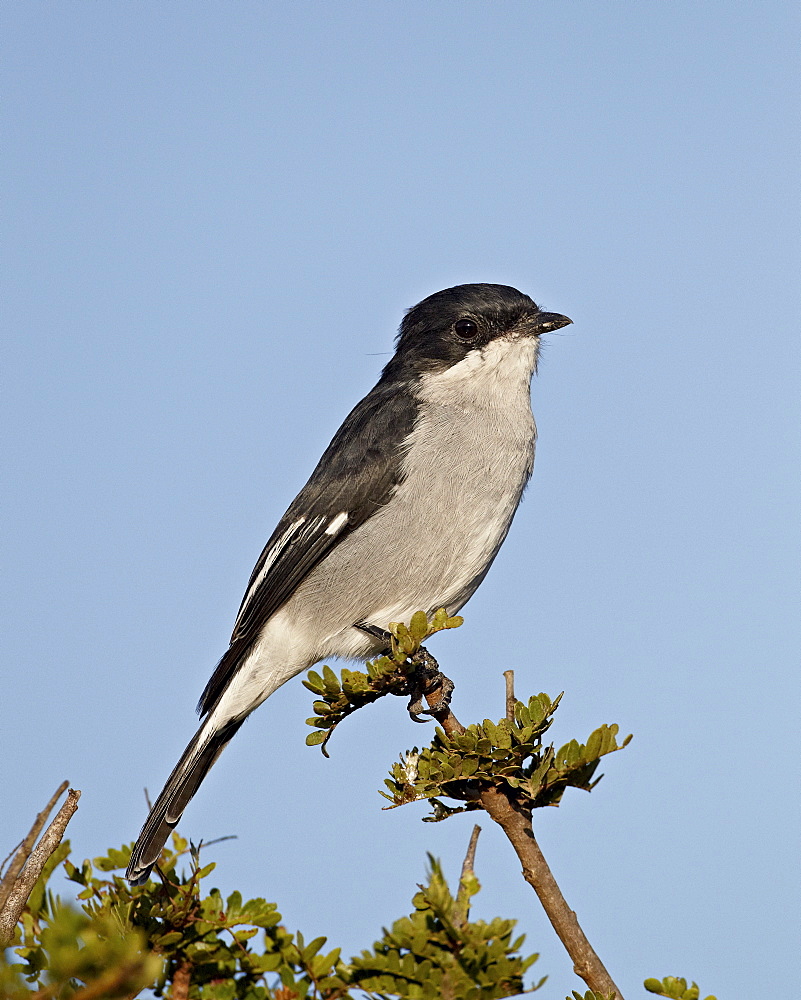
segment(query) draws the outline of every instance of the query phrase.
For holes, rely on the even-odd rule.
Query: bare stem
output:
[[[16,881],[18,875],[29,857],[35,842],[56,803],[68,786],[68,781],[63,781],[45,807],[37,816],[31,829],[16,851],[8,871],[3,878],[0,884],[0,912],[2,911]]]
[[[476,850],[478,838],[482,828],[476,824],[473,828],[461,871],[459,887],[456,898],[456,918],[459,925],[466,923],[469,911],[469,896],[465,885],[466,881],[474,872]]]
[[[621,993],[580,927],[575,912],[570,909],[535,838],[530,817],[517,809],[508,796],[494,787],[483,792],[479,801],[493,819],[501,826],[514,849],[522,865],[522,876],[534,889],[552,925],[574,964],[574,971],[592,990],[608,994],[614,991],[618,1000],[624,1000]]]
[[[504,671],[505,685],[505,696],[506,716],[509,721],[514,721],[515,715],[515,707],[516,701],[514,689],[514,672],[512,669]]]
[[[24,867],[16,880],[0,913],[0,945],[6,945],[13,937],[16,925],[31,893],[47,861],[59,845],[70,820],[77,809],[81,791],[70,789],[66,800],[37,845],[30,853]]]
[[[501,826],[521,862],[523,877],[534,889],[551,923],[573,962],[575,972],[591,990],[608,995],[614,992],[618,1000],[623,1000],[623,996],[583,932],[574,913],[566,902],[534,836],[531,814],[518,806],[511,794],[493,786],[485,790],[479,795],[479,802],[492,819]],[[440,689],[436,689],[426,696],[432,713],[448,735],[464,733],[464,728],[449,707],[441,704]],[[513,671],[506,671],[507,712],[508,716],[510,688],[513,699]]]
[[[474,870],[477,842],[481,829],[480,825],[474,825],[466,854],[462,867],[461,876],[461,881],[473,874]]]

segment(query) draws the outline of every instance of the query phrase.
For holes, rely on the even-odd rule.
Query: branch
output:
[[[192,963],[188,958],[184,958],[175,970],[173,975],[172,986],[170,997],[174,1000],[187,1000],[191,984]]]
[[[35,842],[57,801],[68,787],[69,782],[64,780],[58,788],[44,809],[38,814],[30,831],[16,851],[8,871],[3,878],[0,884],[0,911],[1,913],[16,881],[18,875],[29,857]]]
[[[481,803],[491,817],[500,825],[513,847],[523,867],[523,877],[534,889],[551,923],[574,964],[574,971],[592,990],[608,994],[614,991],[618,1000],[624,1000],[621,993],[580,927],[575,912],[570,909],[535,838],[530,818],[517,811],[509,797],[496,789],[487,789],[480,797]]]
[[[552,925],[574,964],[574,971],[590,989],[607,995],[614,992],[618,1000],[623,1000],[623,996],[583,932],[574,913],[566,902],[534,836],[530,813],[520,809],[512,795],[497,788],[488,788],[480,793],[478,799],[481,806],[503,830],[513,847],[522,865],[524,878],[534,889]],[[438,687],[425,695],[431,712],[449,737],[466,731],[448,705],[442,703],[441,693],[444,687]],[[507,697],[514,681],[506,671]]]
[[[30,852],[24,867],[15,882],[0,913],[0,945],[5,946],[12,940],[15,928],[30,895],[48,860],[60,843],[70,819],[77,809],[81,791],[70,789],[65,802],[35,848]]]

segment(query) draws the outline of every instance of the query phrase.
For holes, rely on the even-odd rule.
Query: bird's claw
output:
[[[410,718],[417,723],[424,723],[430,720],[419,716],[424,715],[435,718],[449,708],[454,686],[453,682],[439,671],[437,660],[422,646],[409,660],[410,669],[407,678],[408,689],[410,698],[407,708]],[[367,622],[357,622],[356,627],[386,644],[387,653],[391,653],[392,643],[392,635],[387,631]],[[426,708],[423,699],[439,690],[439,699],[435,707]]]
[[[448,709],[454,688],[453,682],[440,672],[437,662],[426,649],[422,647],[411,659],[413,669],[409,676],[411,695],[407,710],[413,722],[423,723],[429,720],[418,717],[422,715],[427,715],[435,718]],[[423,699],[436,691],[440,692],[436,706],[424,708]]]
[[[421,718],[419,714],[428,712],[423,703],[423,694],[421,690],[417,689],[410,699],[407,708],[410,719],[414,722],[424,724],[430,719]]]

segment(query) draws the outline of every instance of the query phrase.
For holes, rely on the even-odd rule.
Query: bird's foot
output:
[[[426,714],[435,718],[449,709],[454,683],[440,671],[437,661],[423,646],[416,653],[409,656],[407,662],[408,666],[406,691],[397,693],[407,693],[411,696],[407,710],[413,722],[423,723],[429,720],[419,717]],[[356,627],[386,644],[385,654],[392,656],[392,637],[391,633],[377,626],[361,621]],[[426,708],[423,699],[431,700],[427,697],[437,692],[439,696],[434,706]]]
[[[415,722],[422,723],[428,720],[418,717],[423,714],[436,718],[448,711],[454,687],[454,683],[440,671],[436,659],[422,646],[410,659],[412,669],[409,675],[410,701],[407,707],[410,717]],[[432,696],[438,694],[435,705],[431,705]],[[429,703],[429,707],[425,708],[423,702],[424,697]]]

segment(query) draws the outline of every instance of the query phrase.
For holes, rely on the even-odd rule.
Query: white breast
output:
[[[494,340],[485,350],[472,352],[463,361],[440,374],[422,377],[419,393],[422,413],[413,433],[404,467],[406,478],[391,503],[405,506],[425,549],[421,554],[431,570],[423,571],[433,592],[429,604],[418,604],[413,608],[445,606],[452,612],[468,600],[485,573],[507,533],[533,466],[536,429],[530,406],[530,381],[536,360],[537,341],[529,336]]]

